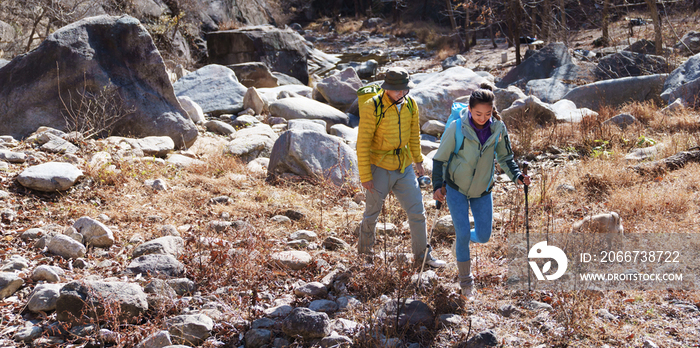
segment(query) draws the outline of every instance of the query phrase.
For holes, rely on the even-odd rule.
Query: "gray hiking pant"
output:
[[[410,227],[412,251],[416,260],[422,260],[427,244],[427,236],[425,212],[423,204],[421,191],[412,165],[408,166],[402,174],[399,170],[391,171],[372,165],[371,170],[373,177],[374,190],[366,190],[366,207],[360,227],[358,246],[358,253],[370,253],[375,242],[375,227],[385,199],[389,192],[393,191],[401,206],[407,213]]]

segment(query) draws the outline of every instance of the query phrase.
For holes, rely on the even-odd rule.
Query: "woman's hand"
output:
[[[362,185],[366,190],[371,191],[369,190],[374,190],[374,187],[373,180],[372,180],[362,183]]]
[[[423,162],[419,162],[415,163],[415,168],[416,166],[417,173],[419,177],[425,175],[425,171],[423,166]]]
[[[441,188],[435,191],[433,195],[433,198],[438,201],[443,202],[445,202],[446,194],[446,192],[445,187],[441,187]]]
[[[521,178],[517,180],[519,184],[530,185],[531,181],[529,176],[524,174],[521,174]]]

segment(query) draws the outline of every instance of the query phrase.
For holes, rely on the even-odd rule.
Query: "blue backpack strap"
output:
[[[462,131],[461,118],[458,118],[455,122],[456,126],[455,135],[455,148],[453,152],[453,154],[457,154],[457,153],[461,148],[463,143],[464,137]]]

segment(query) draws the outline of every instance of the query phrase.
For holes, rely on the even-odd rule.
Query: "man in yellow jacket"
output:
[[[427,246],[427,234],[425,212],[420,189],[414,170],[413,163],[419,175],[424,175],[423,160],[420,143],[420,130],[418,109],[414,100],[407,96],[410,88],[415,87],[408,72],[402,68],[390,68],[386,74],[381,93],[368,100],[360,106],[360,120],[357,143],[358,162],[361,184],[366,190],[366,207],[360,229],[357,252],[371,254],[375,239],[375,226],[384,201],[389,192],[393,191],[408,216],[412,242],[412,249],[416,262],[422,262]],[[444,267],[446,263],[433,257],[428,250],[425,263],[433,267]]]

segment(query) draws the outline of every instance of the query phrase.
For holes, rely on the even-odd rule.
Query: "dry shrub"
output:
[[[342,19],[336,26],[336,32],[341,35],[347,34],[359,31],[363,25],[363,20]]]
[[[629,103],[623,106],[620,111],[624,113],[628,113],[635,117],[636,119],[644,125],[647,125],[653,120],[660,116],[659,113],[659,108],[652,99],[647,101],[641,102],[637,101]]]
[[[427,48],[433,50],[438,50],[447,47],[459,47],[458,36],[453,34],[450,29],[439,26],[432,22],[418,21],[411,21],[413,22],[403,23],[399,26],[395,26],[390,33],[398,37],[414,37],[420,42],[426,45]]]

